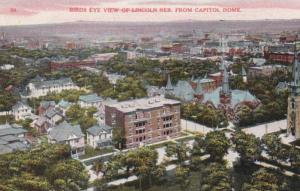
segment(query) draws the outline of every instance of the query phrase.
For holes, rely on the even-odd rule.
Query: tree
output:
[[[117,127],[113,128],[112,134],[113,136],[112,135],[112,140],[114,143],[116,148],[121,149],[123,149],[125,146],[126,139],[124,137],[124,132],[123,128]]]
[[[282,145],[281,140],[279,136],[274,134],[265,134],[262,139],[262,143],[264,144],[265,148],[265,149],[267,153],[271,158],[273,160],[278,158],[278,154],[280,153],[282,149]]]
[[[198,134],[197,136],[196,134],[193,145],[192,154],[195,156],[199,156],[203,154],[204,153],[205,141],[205,136],[201,134]]]
[[[224,132],[220,131],[218,131],[208,132],[205,138],[205,145],[204,149],[206,153],[210,154],[210,156],[211,160],[216,161],[222,161],[225,154],[227,153],[230,146],[230,142],[226,137]]]
[[[256,138],[255,135],[251,134],[247,134],[242,131],[236,131],[232,138],[232,140],[235,146],[235,150],[239,153],[240,157],[241,164],[243,165],[246,163],[253,162],[259,158],[261,154],[262,150],[260,145],[260,141],[259,138]]]
[[[66,116],[71,120],[77,120],[81,118],[83,115],[84,117],[85,112],[84,109],[83,109],[77,104],[73,105],[71,105],[69,109],[66,112]]]
[[[188,153],[190,150],[190,148],[186,146],[186,144],[182,142],[175,144],[169,144],[166,149],[166,153],[168,157],[176,157],[177,161],[181,164],[188,159]]]
[[[200,183],[201,191],[230,191],[232,190],[231,179],[229,173],[229,172],[223,164],[215,163],[211,163],[210,165],[206,167],[202,173],[201,179]]]
[[[83,171],[85,170],[83,165],[78,161],[74,160],[70,161],[62,161],[58,163],[48,170],[47,176],[57,190],[68,191],[68,190],[79,191],[83,188],[87,188],[88,179],[88,175]]]
[[[93,169],[95,171],[97,176],[98,176],[100,172],[103,172],[104,164],[101,160],[98,160],[94,162],[92,167],[92,171]]]
[[[264,169],[259,169],[259,170],[253,173],[251,181],[248,183],[244,183],[242,190],[245,191],[279,191],[278,182],[278,181],[277,177],[273,174],[269,172]]]
[[[142,188],[142,179],[144,178],[148,178],[148,182],[151,187],[152,183],[153,173],[156,170],[157,164],[158,153],[154,150],[148,147],[142,147],[138,149],[130,151],[127,153],[125,161],[125,166],[129,166],[129,168],[132,168],[133,173],[137,175],[139,178],[139,186],[141,190]]]
[[[178,166],[175,171],[176,182],[179,183],[182,190],[186,190],[188,185],[190,184],[190,180],[188,179],[190,171],[187,167]]]
[[[299,149],[298,149],[294,146],[292,146],[289,151],[289,160],[292,167],[297,169],[298,168],[299,170],[300,166],[300,153]]]

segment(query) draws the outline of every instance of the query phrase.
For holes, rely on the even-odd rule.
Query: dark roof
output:
[[[25,133],[28,131],[14,124],[13,125],[7,124],[2,124],[4,125],[0,125],[0,136],[11,135],[16,135],[20,134]]]
[[[65,141],[69,139],[70,137],[75,136],[78,138],[80,138],[84,136],[84,135],[81,130],[80,126],[78,125],[73,126],[68,123],[65,121],[59,124],[60,125],[54,126],[52,129],[51,128],[49,133],[50,137],[58,142]]]
[[[87,132],[95,136],[98,135],[100,135],[102,133],[110,133],[112,131],[112,127],[105,125],[94,125],[94,126],[89,128],[88,130],[87,128]]]

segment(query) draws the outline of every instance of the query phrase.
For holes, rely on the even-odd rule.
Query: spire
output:
[[[174,89],[172,84],[171,81],[170,74],[168,74],[168,78],[166,88],[166,90],[173,90]]]
[[[228,73],[226,67],[224,67],[223,77],[222,88],[222,93],[228,95],[230,94],[229,81],[228,77]]]
[[[195,89],[195,94],[199,95],[203,94],[203,90],[202,86],[201,81],[202,80],[198,79],[197,84],[196,91]]]

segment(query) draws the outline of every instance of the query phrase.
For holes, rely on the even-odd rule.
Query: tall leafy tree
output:
[[[279,191],[278,181],[277,177],[273,174],[269,172],[264,169],[261,169],[253,173],[251,181],[249,183],[245,183],[243,186],[243,191]]]
[[[205,138],[205,145],[204,149],[206,153],[210,154],[210,156],[211,160],[216,161],[222,161],[225,154],[227,153],[230,146],[230,142],[228,138],[226,137],[224,132],[220,131],[218,131],[208,132]]]
[[[210,165],[206,167],[202,173],[201,180],[200,179],[201,186],[200,184],[201,191],[231,191],[232,189],[232,184],[229,172],[223,164],[215,163],[211,163]]]
[[[247,134],[242,131],[236,131],[232,138],[233,144],[234,142],[235,150],[239,153],[241,164],[243,165],[246,163],[253,162],[259,158],[261,154],[262,150],[260,144],[261,144],[259,138],[256,138],[255,135],[251,134]]]

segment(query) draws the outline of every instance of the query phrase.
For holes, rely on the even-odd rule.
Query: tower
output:
[[[289,98],[288,99],[288,112],[287,121],[288,121],[287,128],[288,126],[287,132],[288,134],[292,134],[296,139],[300,139],[300,64],[297,58],[298,53],[296,47],[297,47],[295,42],[295,52],[294,56],[293,73],[293,81],[289,84],[290,94]]]
[[[167,84],[165,89],[167,93],[168,92],[169,93],[174,90],[173,86],[171,82],[171,78],[169,73],[168,75]]]
[[[226,66],[224,62],[224,45],[222,42],[222,61],[221,65],[222,64],[224,69],[223,70],[223,75],[222,88],[220,92],[220,102],[223,104],[229,104],[231,101],[231,93],[229,85],[229,78]]]

